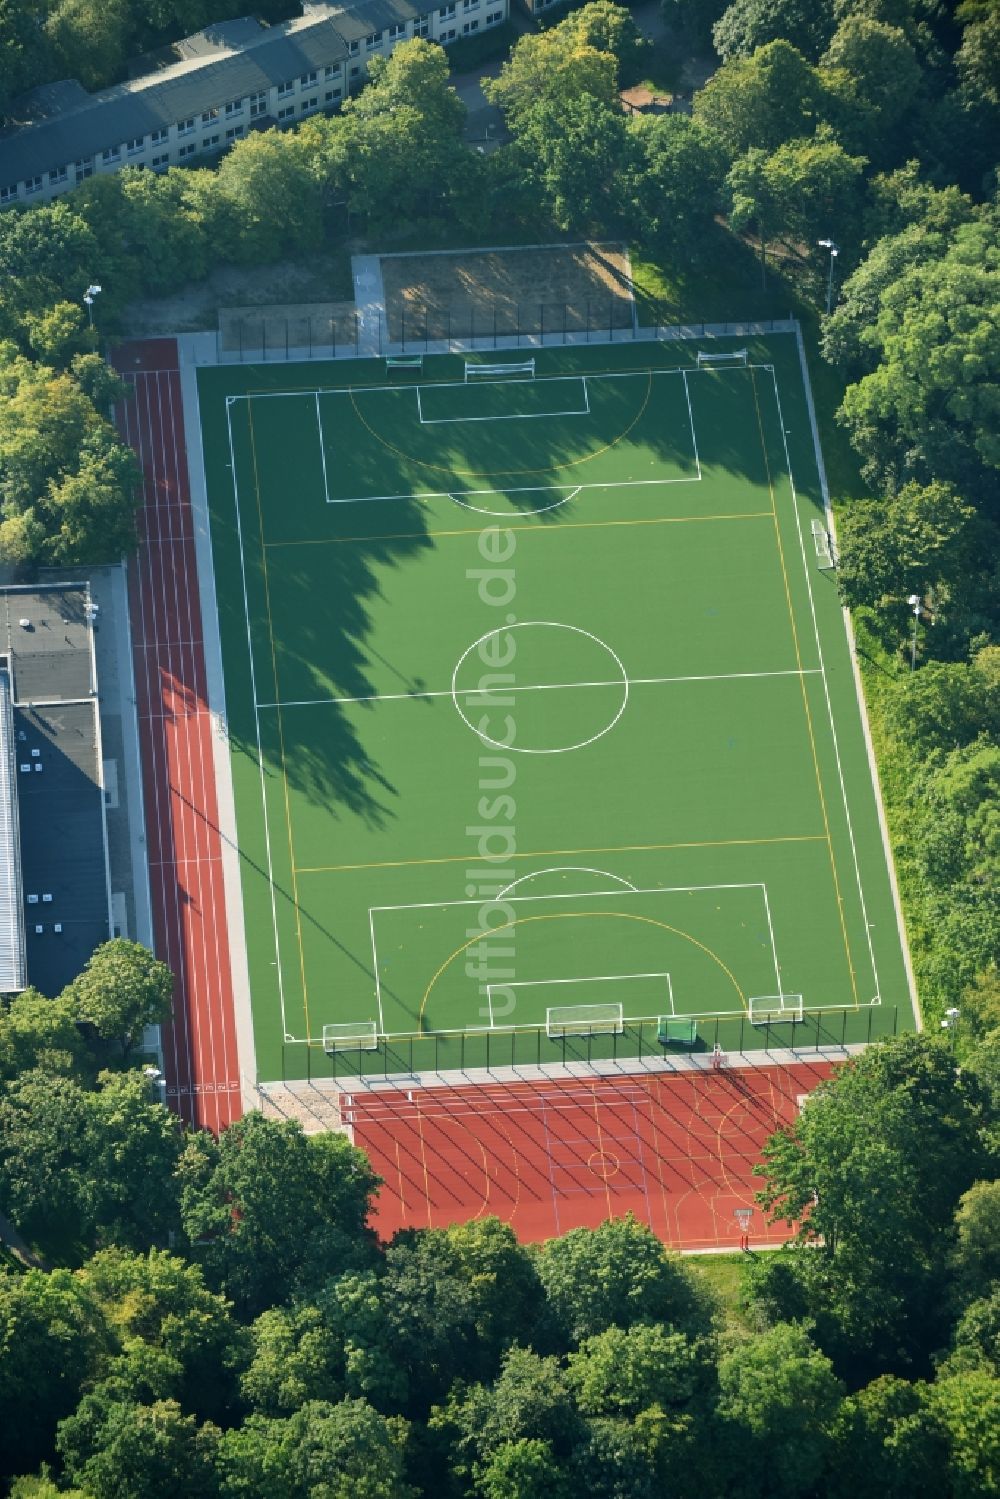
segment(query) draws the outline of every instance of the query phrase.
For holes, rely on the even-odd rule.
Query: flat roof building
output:
[[[0,729],[3,721],[4,677],[9,691],[11,772],[16,813],[17,840],[6,840],[0,810],[0,970],[6,961],[5,979],[12,971],[13,922],[4,904],[16,893],[24,935],[25,981],[52,997],[79,973],[96,946],[111,936],[110,899],[100,730],[94,661],[92,608],[86,583],[0,590],[0,664]],[[4,801],[0,770],[0,803]]]
[[[213,25],[173,45],[168,64],[91,95],[73,79],[37,88],[11,106],[15,124],[0,132],[0,207],[53,200],[90,176],[115,172],[126,166],[159,171],[217,154],[253,129],[291,125],[312,114],[335,109],[350,92],[362,86],[370,57],[388,54],[403,40],[421,36],[444,45],[505,21],[510,0],[452,0],[442,5],[423,0],[359,0],[345,5],[303,2],[303,16],[269,27],[248,16]]]

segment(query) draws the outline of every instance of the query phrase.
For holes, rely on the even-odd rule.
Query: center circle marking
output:
[[[451,684],[451,697],[457,713],[466,725],[483,743],[506,752],[536,755],[554,755],[585,748],[611,731],[622,717],[628,702],[630,685],[625,666],[615,651],[597,636],[580,627],[553,621],[522,621],[487,632],[469,646],[459,659],[453,672]],[[525,629],[548,629],[563,630],[591,641],[603,650],[614,664],[614,668],[622,690],[622,698],[612,718],[596,734],[569,744],[543,748],[501,743],[482,731],[472,722],[463,709],[460,699],[463,694],[488,695],[486,689],[458,689],[458,677],[466,660],[487,641],[503,634]],[[569,690],[578,685],[583,690],[599,684],[543,684],[519,689],[522,693]]]
[[[606,1181],[618,1173],[620,1169],[620,1158],[613,1152],[600,1149],[593,1152],[588,1159],[588,1166],[595,1175]]]

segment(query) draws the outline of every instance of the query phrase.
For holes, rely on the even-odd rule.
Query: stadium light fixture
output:
[[[93,308],[95,299],[102,291],[102,286],[99,284],[89,284],[83,297],[83,302],[87,305],[89,318],[90,327],[93,328]]]
[[[826,315],[830,315],[832,309],[834,261],[841,251],[832,238],[823,238],[817,241],[819,246],[829,251],[829,269],[826,308]]]
[[[916,594],[910,594],[907,600],[913,614],[914,622],[911,649],[911,672],[915,670],[917,645],[918,626],[921,613],[922,605],[920,596]]]

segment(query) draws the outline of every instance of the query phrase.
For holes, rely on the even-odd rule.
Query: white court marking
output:
[[[622,983],[637,980],[662,979],[666,981],[666,991],[671,1015],[675,1015],[675,1010],[671,976],[669,972],[653,972],[612,975],[587,975],[575,978],[569,977],[491,983],[487,982],[486,987],[491,1029],[500,1030],[510,1029],[511,1025],[497,1025],[493,1011],[493,990],[508,990],[557,985],[615,982]],[[621,1018],[624,1023],[633,1023],[654,1017],[625,1015],[623,1005]],[[542,1022],[528,1021],[519,1023],[531,1025]]]
[[[584,405],[576,408],[556,409],[544,412],[519,412],[482,416],[461,416],[434,418],[424,417],[420,384],[411,387],[416,393],[419,424],[423,426],[453,424],[486,423],[490,422],[547,419],[571,416],[585,416],[591,414],[586,376],[559,376],[560,382],[579,381],[582,385]],[[454,388],[450,385],[428,384],[427,390],[447,388]],[[504,385],[515,383],[529,383],[534,387],[537,382],[503,381]],[[458,388],[469,389],[468,384],[463,384]]]

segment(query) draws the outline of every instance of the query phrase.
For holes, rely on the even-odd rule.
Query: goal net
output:
[[[783,994],[774,996],[749,997],[749,1017],[752,1024],[757,1025],[780,1023],[790,1023],[803,1020],[803,995]]]
[[[323,1049],[329,1055],[344,1051],[359,1050],[372,1051],[377,1050],[378,1041],[376,1021],[359,1021],[361,1022],[329,1024],[323,1026]]]
[[[744,349],[719,352],[713,352],[697,351],[697,364],[699,368],[718,365],[729,365],[746,366],[748,362],[748,349]]]
[[[506,377],[525,378],[535,378],[535,360],[533,359],[517,362],[487,363],[465,360],[465,382],[474,381],[478,379],[494,379]]]
[[[622,1003],[597,1003],[552,1007],[546,1009],[546,1033],[551,1040],[570,1036],[621,1034],[624,1028]]]

